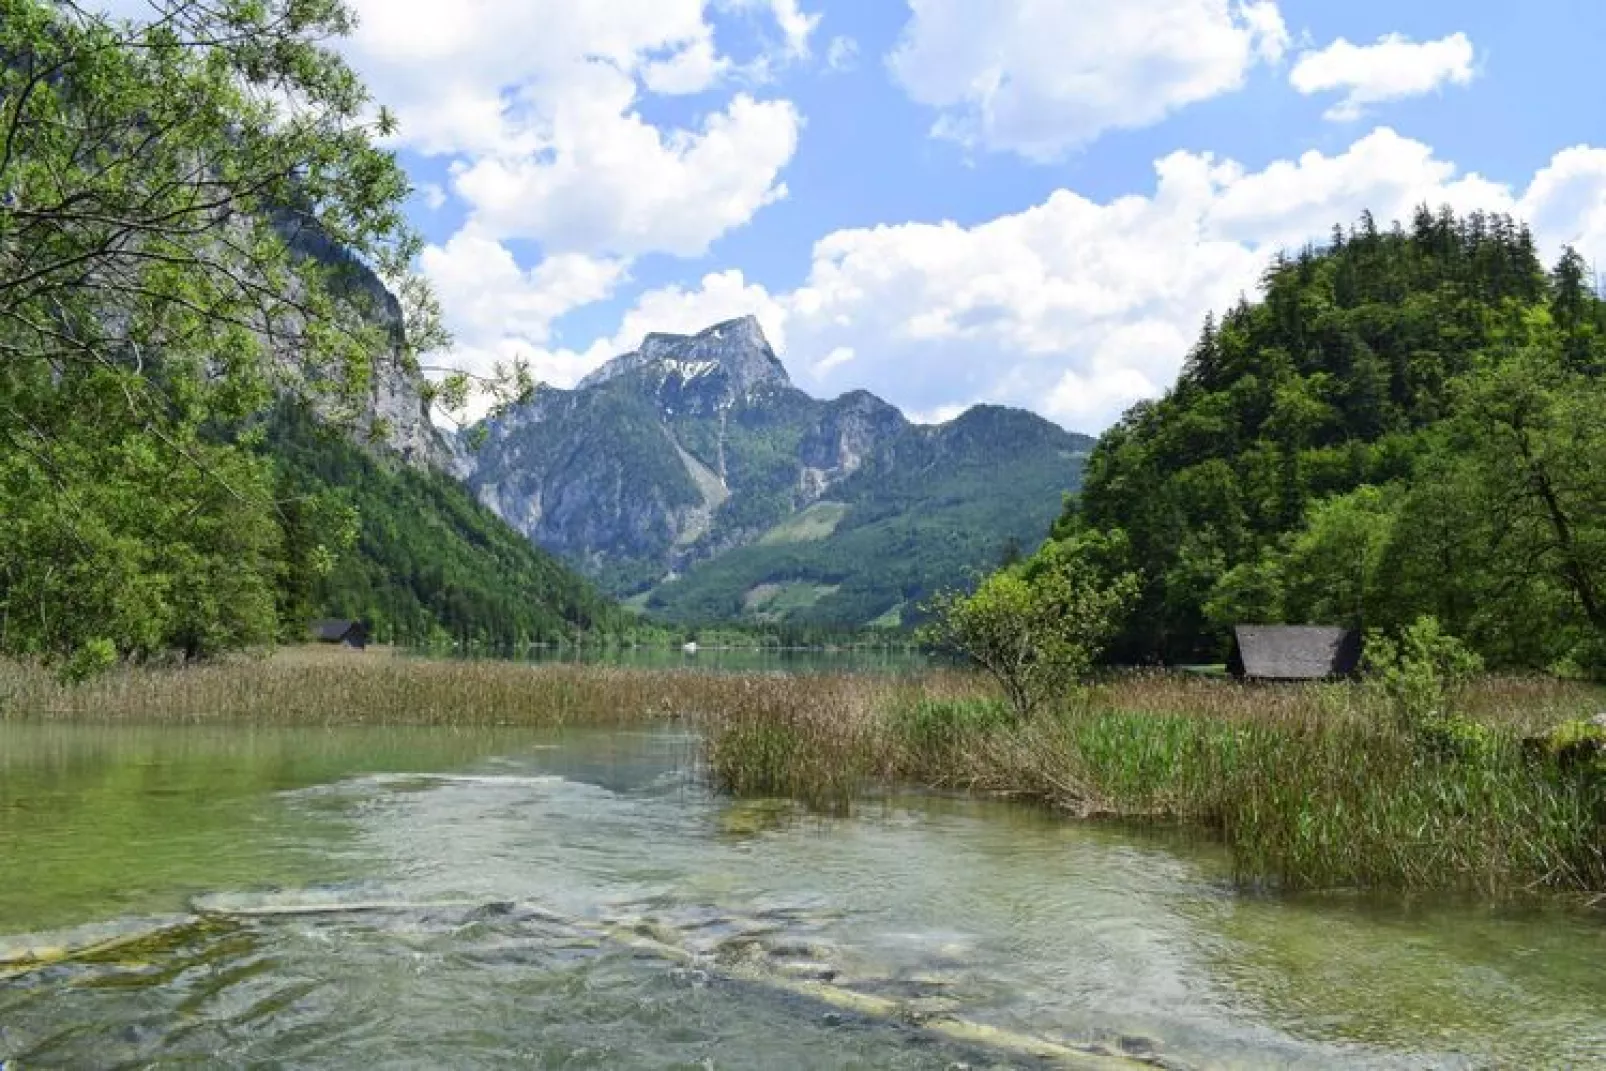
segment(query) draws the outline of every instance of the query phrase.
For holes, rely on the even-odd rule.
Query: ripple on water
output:
[[[834,987],[908,1007],[914,1017],[949,1012],[1031,1034],[1158,1049],[1166,1059],[1208,1066],[1606,1066],[1606,926],[1568,913],[1526,916],[1448,904],[1385,912],[1332,898],[1241,897],[1230,892],[1215,849],[1141,831],[1062,823],[1022,808],[943,799],[886,800],[849,817],[808,815],[787,803],[724,801],[695,784],[684,736],[500,733],[159,730],[20,734],[0,724],[0,869],[0,916],[10,930],[183,909],[200,888],[241,890],[194,900],[192,907],[234,915],[132,951],[66,962],[0,984],[0,1056],[52,1067],[199,1061],[337,1067],[362,1057],[385,1066],[504,1066],[510,1062],[599,1067],[933,1067],[986,1061],[901,1026],[863,1019],[763,983],[766,977]],[[665,959],[619,937],[681,947],[691,959]]]
[[[542,1066],[622,1067],[740,1066],[937,1068],[1038,1066],[924,1036],[902,1024],[858,1019],[745,979],[724,978],[586,935],[585,928],[555,922],[545,913],[504,905],[477,909],[377,910],[204,919],[114,957],[74,961],[35,976],[6,995],[0,1055],[24,1066],[105,1066],[196,1060],[306,1067],[342,1066],[356,1053],[381,1066],[501,1066],[527,1060]]]

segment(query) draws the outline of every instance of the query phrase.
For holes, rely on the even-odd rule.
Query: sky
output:
[[[498,359],[525,357],[540,380],[565,388],[651,331],[693,332],[726,318],[755,314],[798,385],[823,398],[865,387],[924,421],[941,421],[980,401],[1028,407],[1072,430],[1097,432],[1171,383],[1205,316],[1249,295],[1274,252],[1322,238],[1368,209],[1385,222],[1424,203],[1513,213],[1530,222],[1548,258],[1570,243],[1606,269],[1606,81],[1599,69],[1606,5],[1595,0],[837,0],[352,0],[361,24],[341,49],[402,125],[393,143],[415,184],[409,215],[430,243],[418,266],[436,287],[456,343],[444,362],[482,372]]]

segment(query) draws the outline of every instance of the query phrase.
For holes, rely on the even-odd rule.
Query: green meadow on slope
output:
[[[960,443],[922,468],[859,474],[832,492],[840,501],[818,504],[772,528],[755,543],[732,550],[655,589],[644,604],[649,611],[674,620],[715,620],[737,616],[815,623],[847,621],[891,628],[920,620],[920,607],[941,587],[967,584],[976,574],[1040,540],[1059,511],[1062,493],[1075,487],[1083,455],[1065,448],[1052,433],[1030,442],[1038,430],[1009,410],[981,406],[938,433]],[[767,589],[815,591],[816,598],[754,599]],[[1010,479],[998,480],[999,467],[1008,466]]]
[[[1026,411],[981,405],[940,426],[914,425],[893,406],[862,390],[820,401],[793,387],[755,319],[717,324],[694,336],[654,334],[571,390],[546,390],[481,427],[483,443],[471,456],[468,484],[511,525],[595,579],[602,588],[655,616],[686,625],[732,621],[801,626],[894,627],[911,623],[934,591],[958,583],[1046,537],[1064,494],[1075,490],[1090,442]]]

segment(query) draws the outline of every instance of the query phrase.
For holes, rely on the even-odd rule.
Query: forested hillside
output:
[[[378,144],[388,122],[329,43],[352,27],[343,4],[171,4],[156,21],[120,21],[85,5],[5,0],[0,12],[0,496],[0,654],[54,663],[70,678],[89,676],[122,658],[195,657],[304,636],[310,615],[333,612],[374,618],[383,638],[475,640],[505,646],[608,626],[612,610],[582,582],[527,545],[446,478],[424,470],[449,452],[429,422],[429,403],[463,402],[467,384],[459,377],[434,390],[423,381],[418,355],[446,342],[433,295],[410,267],[421,246],[400,209],[412,187],[393,156]],[[274,425],[263,417],[288,398],[351,438],[319,438],[305,422]],[[295,122],[285,121],[284,102],[296,101]]]
[[[729,622],[800,627],[898,627],[910,624],[934,589],[996,564],[1005,548],[1040,541],[1052,525],[1064,493],[1075,490],[1090,441],[1026,411],[981,405],[940,426],[913,425],[898,409],[864,390],[819,400],[794,387],[756,319],[748,317],[711,326],[695,335],[650,334],[638,349],[604,365],[573,390],[546,389],[479,428],[485,442],[472,456],[468,484],[507,522],[592,577],[606,590],[664,619],[693,624]]]
[[[922,607],[942,586],[991,567],[1039,541],[1052,524],[1064,492],[1074,489],[1090,439],[1069,434],[1030,413],[996,406],[976,406],[946,426],[930,429],[926,441],[906,448],[897,465],[871,466],[847,479],[824,500],[774,528],[756,542],[732,550],[655,589],[645,605],[650,612],[671,620],[699,622],[743,619],[826,625],[846,623],[895,628],[914,624],[924,617]]]
[[[267,444],[280,476],[281,498],[292,511],[288,538],[309,548],[332,541],[350,544],[328,563],[327,571],[288,572],[281,586],[282,615],[290,625],[323,616],[363,619],[371,624],[376,640],[407,644],[454,642],[480,649],[514,651],[532,642],[552,642],[586,632],[595,637],[630,626],[631,619],[587,582],[507,526],[454,479],[442,473],[412,468],[371,454],[287,405],[276,413]]]
[[[1606,313],[1585,263],[1571,250],[1547,273],[1526,227],[1504,217],[1423,211],[1409,224],[1380,229],[1368,215],[1318,248],[1279,258],[1264,274],[1264,296],[1206,324],[1177,384],[1163,399],[1136,406],[1101,439],[1089,463],[1083,493],[1055,526],[1060,538],[1091,529],[1113,535],[1143,579],[1141,598],[1111,656],[1121,662],[1218,660],[1234,622],[1307,622],[1392,627],[1430,613],[1496,664],[1539,667],[1600,665],[1606,622]]]

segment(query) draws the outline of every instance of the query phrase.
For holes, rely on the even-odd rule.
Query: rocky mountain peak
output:
[[[1082,454],[1091,444],[1025,411],[980,410],[940,427],[913,426],[896,407],[861,389],[824,401],[793,387],[756,319],[749,317],[718,323],[694,335],[654,333],[570,390],[546,389],[532,402],[493,422],[467,480],[482,501],[538,544],[567,558],[617,596],[636,598],[652,612],[683,620],[749,619],[848,624],[900,623],[948,578],[990,564],[1000,546],[1039,541],[1057,515],[1063,493],[1076,489]]]
[[[790,379],[766,337],[756,317],[748,316],[714,325],[694,335],[648,333],[638,349],[614,359],[580,381],[580,390],[640,371],[647,371],[688,384],[720,372],[731,396],[747,396],[760,386],[790,386]]]

